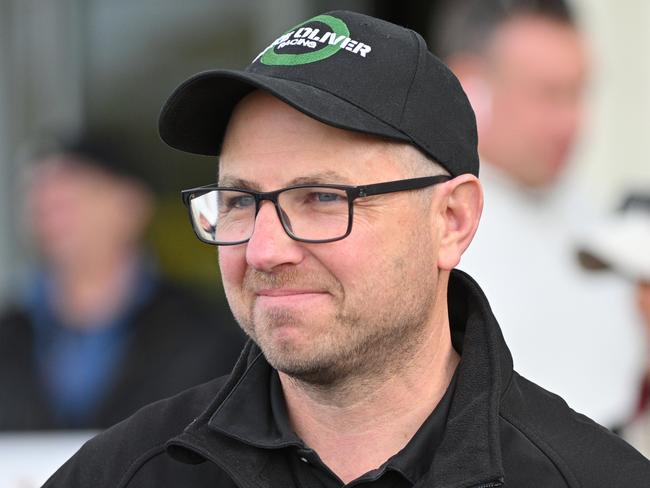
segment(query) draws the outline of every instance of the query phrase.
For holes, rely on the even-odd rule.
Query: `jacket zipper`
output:
[[[474,486],[471,488],[492,488],[499,487],[503,486],[503,482],[501,479],[498,479],[483,483]]]

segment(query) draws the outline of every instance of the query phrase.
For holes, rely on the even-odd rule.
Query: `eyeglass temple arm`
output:
[[[423,188],[450,180],[452,177],[448,175],[436,175],[438,176],[433,176],[409,179],[359,186],[358,188],[358,197],[363,197],[368,196]]]

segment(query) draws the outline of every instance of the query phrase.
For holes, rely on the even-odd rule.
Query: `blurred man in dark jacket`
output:
[[[113,424],[146,404],[229,371],[239,353],[242,340],[238,329],[230,324],[230,314],[225,308],[212,311],[184,290],[161,279],[151,256],[142,249],[141,240],[153,214],[153,194],[134,166],[107,138],[86,137],[59,145],[38,156],[27,192],[29,223],[42,259],[22,300],[3,313],[0,319],[0,429],[10,430],[33,429],[100,428]]]

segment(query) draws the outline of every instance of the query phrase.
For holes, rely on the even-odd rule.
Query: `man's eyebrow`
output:
[[[292,179],[288,184],[289,186],[293,185],[312,184],[349,184],[350,180],[344,176],[334,171],[329,170],[299,177]]]
[[[231,177],[227,176],[218,180],[219,186],[226,187],[238,188],[256,191],[261,191],[261,188],[259,184],[241,178]]]
[[[350,179],[334,171],[323,171],[303,176],[297,177],[287,182],[286,187],[290,186],[308,184],[352,184]],[[261,184],[240,178],[226,176],[219,180],[219,186],[238,188],[256,191],[261,191]]]

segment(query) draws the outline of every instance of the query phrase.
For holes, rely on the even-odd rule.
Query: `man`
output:
[[[163,139],[176,148],[220,155],[218,183],[182,192],[199,239],[220,246],[219,262],[229,302],[242,328],[252,337],[232,374],[147,408],[87,444],[46,486],[169,486],[271,487],[316,486],[466,487],[643,486],[650,478],[650,464],[630,447],[598,425],[568,409],[562,400],[518,376],[483,293],[467,275],[453,270],[476,230],[482,205],[474,116],[459,83],[415,32],[363,15],[339,10],[315,17],[287,31],[264,50],[245,71],[214,71],[197,75],[177,89],[163,110],[160,128]]]
[[[230,371],[243,345],[243,338],[225,310],[220,314],[182,288],[162,278],[151,255],[144,249],[142,238],[153,214],[153,195],[145,179],[129,161],[111,136],[88,134],[47,147],[37,155],[26,193],[28,224],[38,246],[39,257],[26,291],[0,315],[0,388],[4,393],[0,400],[0,430],[81,429],[105,428],[127,417],[143,406]],[[181,337],[186,347],[179,347]]]
[[[464,257],[462,265],[485,289],[516,360],[517,369],[537,383],[562,395],[571,406],[608,425],[618,423],[632,407],[635,387],[630,381],[641,357],[633,354],[615,355],[610,345],[621,342],[623,349],[634,350],[634,320],[626,304],[627,287],[608,276],[590,276],[578,267],[573,256],[575,238],[588,231],[594,219],[578,182],[572,180],[566,169],[583,119],[583,94],[588,72],[586,46],[565,0],[459,0],[448,3],[438,19],[436,31],[439,51],[460,80],[476,112],[483,185],[487,197],[482,222],[473,246]]]

